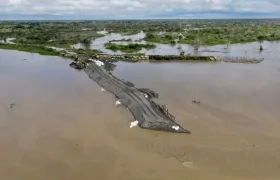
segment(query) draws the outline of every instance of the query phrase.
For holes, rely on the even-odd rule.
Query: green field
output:
[[[43,55],[56,56],[60,54],[55,51],[49,48],[47,48],[43,46],[31,46],[23,45],[7,44],[1,44],[0,42],[0,49],[13,50],[23,51],[26,52],[37,53],[41,55]]]

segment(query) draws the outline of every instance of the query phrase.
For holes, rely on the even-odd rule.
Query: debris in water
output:
[[[192,169],[198,169],[194,167],[194,165],[193,161],[184,161],[177,157],[177,156],[173,156],[184,166]]]
[[[117,100],[115,104],[116,106],[121,104],[122,103],[118,100],[118,102]]]
[[[139,122],[136,120],[132,122],[131,121],[130,128],[132,128],[138,125]]]
[[[75,62],[73,62],[69,64],[69,66],[75,69],[76,69],[80,70],[84,68],[84,66],[79,63]]]
[[[154,98],[158,98],[159,97],[158,93],[155,92],[155,91],[145,88],[140,88],[137,90],[141,90],[140,91],[148,96],[149,99],[149,97]]]
[[[16,105],[13,103],[11,105],[10,103],[10,108],[12,108]]]
[[[192,169],[198,169],[194,167],[194,163],[191,161],[185,161],[181,164],[184,166]]]
[[[95,64],[97,64],[99,66],[103,66],[105,64],[103,62],[98,60],[94,60]]]
[[[192,103],[196,104],[200,104],[200,101],[192,100]]]
[[[173,129],[177,131],[178,131],[180,127],[178,126],[172,126]]]

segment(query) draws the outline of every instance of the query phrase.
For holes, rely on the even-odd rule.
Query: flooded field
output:
[[[97,49],[107,54],[122,54],[122,51],[114,51],[104,48],[104,44],[110,41],[117,40],[117,42],[113,42],[113,43],[125,45],[132,43],[148,44],[155,44],[157,47],[153,49],[143,49],[136,53],[144,53],[147,55],[159,55],[157,54],[166,55],[179,55],[182,50],[187,54],[193,54],[195,53],[199,55],[223,56],[239,56],[244,57],[248,56],[255,57],[263,57],[259,50],[259,43],[257,42],[250,43],[234,44],[230,45],[228,49],[225,49],[226,45],[204,46],[200,47],[199,52],[194,52],[192,45],[182,44],[175,44],[175,45],[155,43],[142,40],[145,36],[145,32],[141,32],[135,35],[126,36],[116,33],[112,33],[100,38],[98,38],[92,41],[90,47],[92,49]],[[272,53],[276,50],[280,51],[280,43],[276,41],[268,42],[267,41],[263,43],[265,50]],[[79,43],[72,46],[74,48],[86,48],[83,44]],[[124,39],[130,39],[133,41],[119,41]]]
[[[166,105],[169,110],[176,118],[179,123],[191,131],[191,135],[169,133],[145,130],[138,128],[129,129],[131,114],[122,107],[114,107],[115,100],[109,92],[101,92],[101,88],[87,77],[86,73],[69,68],[69,61],[59,57],[40,56],[35,54],[12,51],[0,50],[0,82],[1,86],[0,97],[0,160],[0,178],[7,180],[36,180],[40,179],[65,180],[77,179],[90,180],[94,179],[111,180],[168,180],[172,179],[181,180],[221,180],[278,180],[280,176],[280,110],[280,65],[279,44],[265,42],[266,50],[260,55],[266,58],[261,64],[201,63],[130,63],[118,62],[114,74],[133,83],[138,87],[148,87],[158,92],[160,96],[158,101]],[[236,45],[231,48],[236,52],[240,49],[239,54],[232,54],[242,56],[246,45]],[[247,46],[248,54],[254,56],[258,54],[253,45]],[[201,101],[200,105],[192,104],[192,99]],[[16,104],[10,109],[12,103]]]

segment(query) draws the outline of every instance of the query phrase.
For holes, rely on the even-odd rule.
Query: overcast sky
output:
[[[9,20],[16,19],[150,19],[154,18],[159,19],[175,18],[182,19],[211,18],[280,18],[280,0],[0,0],[0,19],[5,19]]]

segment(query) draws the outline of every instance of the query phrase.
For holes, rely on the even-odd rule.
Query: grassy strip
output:
[[[119,50],[123,52],[133,52],[142,50],[142,48],[149,49],[157,48],[156,47],[156,45],[152,44],[138,44],[134,43],[126,45],[121,45],[113,43],[107,43],[104,45],[106,49],[109,49],[115,51]]]
[[[217,60],[213,57],[209,56],[186,56],[170,55],[149,55],[149,60],[189,60],[191,61],[195,60],[202,61],[215,61]]]
[[[204,45],[223,45],[228,43],[228,40],[226,39],[211,39],[201,44]],[[144,40],[148,42],[151,42],[163,44],[174,44],[174,42],[168,39],[162,38],[157,38],[149,39],[145,38]],[[249,38],[245,39],[234,39],[230,40],[230,44],[246,43],[257,42],[258,40],[254,38],[249,39]],[[189,44],[189,45],[193,44],[193,41],[195,40],[189,39],[181,39],[183,40],[179,40],[178,43],[185,44]],[[280,38],[266,38],[265,41],[279,41],[280,39]]]
[[[84,54],[82,53],[93,54],[99,54],[104,53],[102,51],[95,49],[74,49],[70,48],[72,49],[67,49],[78,54]]]
[[[37,53],[41,55],[56,56],[57,56],[60,54],[52,49],[42,46],[23,45],[13,44],[0,44],[0,49],[12,50],[25,51],[23,52]]]
[[[145,53],[125,53],[123,54],[121,55],[123,56],[145,56]]]
[[[126,42],[124,41],[130,42],[133,40],[128,38],[129,39],[122,38],[124,39],[116,40],[117,39],[109,41],[110,42]]]

